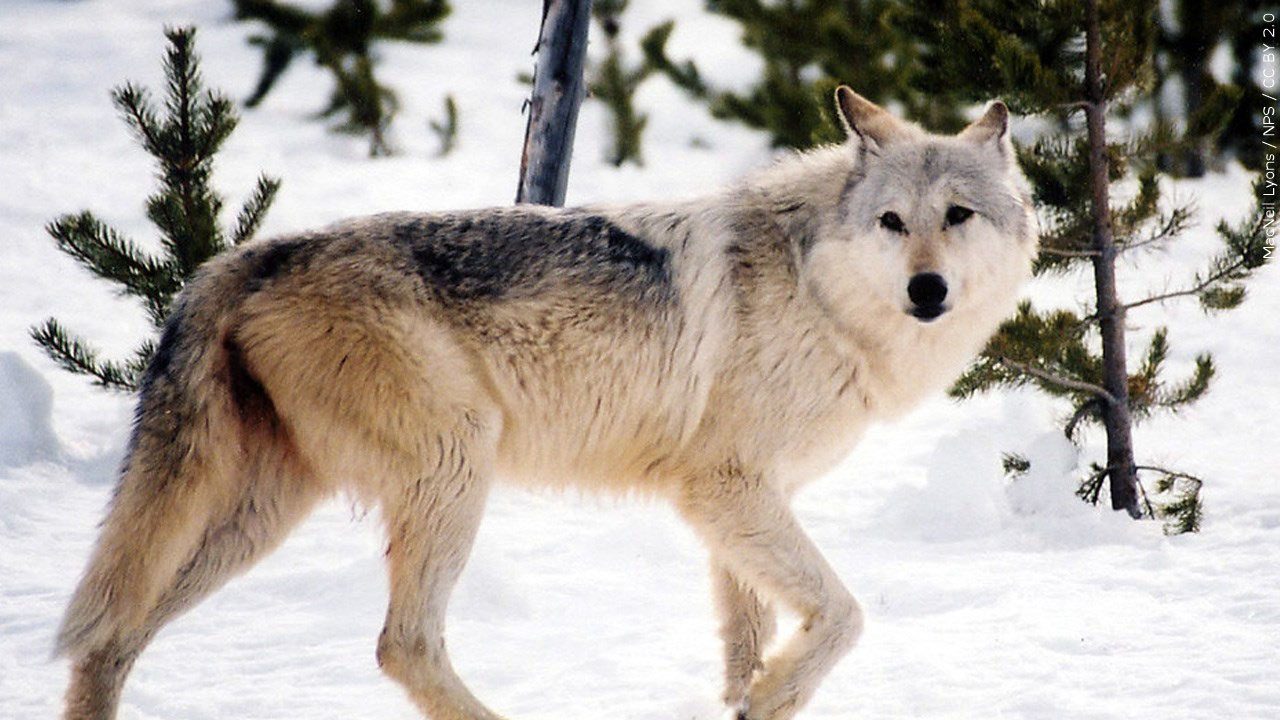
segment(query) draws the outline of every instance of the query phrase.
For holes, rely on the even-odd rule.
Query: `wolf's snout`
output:
[[[910,311],[913,316],[926,321],[935,319],[947,310],[944,304],[948,290],[945,279],[939,274],[931,272],[915,274],[910,280],[907,287],[908,295],[913,305]]]

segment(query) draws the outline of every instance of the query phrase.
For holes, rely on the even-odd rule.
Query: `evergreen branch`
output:
[[[1145,485],[1137,474],[1138,467],[1135,465],[1135,483],[1141,497],[1141,502],[1145,509],[1146,516],[1152,519],[1156,518],[1156,514],[1151,502],[1149,495],[1145,489]]]
[[[1118,243],[1117,249],[1122,252],[1126,252],[1164,241],[1181,233],[1187,226],[1192,214],[1192,210],[1185,206],[1176,208],[1166,216],[1165,221],[1160,227],[1153,230],[1146,237],[1141,240],[1125,243]]]
[[[649,30],[642,39],[640,43],[647,65],[667,76],[674,84],[695,98],[706,98],[714,94],[703,80],[695,64],[691,61],[687,60],[682,63],[676,63],[669,58],[666,52],[666,45],[674,28],[674,20],[669,20]]]
[[[42,325],[31,328],[29,333],[33,340],[60,366],[73,373],[91,376],[99,386],[118,391],[132,391],[136,389],[137,376],[133,370],[133,366],[125,367],[113,362],[98,360],[97,353],[80,339],[72,336],[54,318],[49,318]]]
[[[1207,390],[1216,370],[1210,355],[1206,353],[1198,356],[1195,361],[1196,366],[1193,375],[1171,389],[1160,391],[1154,399],[1154,404],[1160,407],[1175,411],[1181,406],[1192,403],[1202,397]]]
[[[1158,491],[1164,493],[1173,491],[1178,481],[1184,482],[1187,486],[1174,501],[1163,506],[1160,515],[1167,520],[1173,518],[1173,523],[1165,525],[1165,532],[1169,534],[1178,534],[1199,531],[1202,517],[1202,507],[1199,494],[1205,482],[1199,477],[1157,466],[1143,465],[1136,465],[1135,470],[1159,473],[1161,477],[1157,486]]]
[[[280,180],[264,175],[260,175],[251,197],[247,200],[238,217],[231,239],[232,243],[237,245],[250,239],[257,231],[281,184]]]
[[[1095,384],[1064,377],[1044,369],[1012,360],[1005,356],[995,356],[995,360],[1011,369],[1066,389],[1089,393],[1111,404],[1116,404],[1116,398],[1104,388]]]
[[[161,157],[165,151],[160,132],[158,121],[150,104],[147,91],[130,83],[126,84],[112,91],[112,100],[136,135],[141,140],[145,150],[156,158]]]
[[[1123,312],[1139,307],[1181,297],[1200,295],[1210,289],[1219,282],[1234,277],[1236,273],[1246,267],[1246,263],[1241,260],[1226,265],[1197,282],[1191,287],[1147,297],[1141,300],[1120,305],[1119,310]],[[1101,319],[1101,315],[1095,314],[1085,319],[1090,320]]]
[[[451,153],[456,144],[458,128],[458,114],[457,105],[453,95],[449,94],[444,97],[444,118],[441,120],[429,119],[428,124],[429,129],[439,138],[440,146],[436,157],[443,157]]]
[[[1069,250],[1050,247],[1041,247],[1039,251],[1041,255],[1048,255],[1056,257],[1073,258],[1090,258],[1098,256],[1097,250]]]
[[[1093,466],[1093,472],[1081,484],[1075,493],[1077,497],[1093,505],[1097,505],[1099,501],[1102,487],[1106,479],[1110,473],[1110,469],[1101,467],[1095,463]]]
[[[1186,473],[1171,470],[1160,466],[1142,465],[1135,465],[1135,470],[1157,472],[1171,479],[1182,479],[1196,482],[1197,483],[1203,483],[1202,479]]]
[[[126,370],[134,380],[135,386],[140,386],[146,372],[150,365],[158,346],[155,340],[150,338],[143,341],[134,351],[134,357],[125,363]]]
[[[1079,100],[1055,104],[1050,107],[1055,110],[1066,113],[1081,111],[1086,111],[1092,107],[1094,103],[1087,99],[1085,100]]]
[[[1069,441],[1075,442],[1075,432],[1080,422],[1094,414],[1100,413],[1102,409],[1102,398],[1093,397],[1081,404],[1074,412],[1072,416],[1064,427],[1064,434]]]
[[[162,262],[144,253],[131,241],[99,221],[91,213],[83,212],[77,215],[66,215],[50,223],[46,228],[61,250],[81,262],[98,276],[124,285],[129,293],[146,298],[163,284],[166,268]]]

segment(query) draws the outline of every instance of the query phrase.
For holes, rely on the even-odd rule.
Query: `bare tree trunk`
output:
[[[564,202],[578,112],[585,89],[583,71],[591,10],[591,0],[544,0],[542,24],[536,49],[537,59],[525,141],[522,154],[519,185],[516,202],[561,206]]]
[[[1097,0],[1086,0],[1086,114],[1090,156],[1089,160],[1091,177],[1095,284],[1103,354],[1105,388],[1112,398],[1103,405],[1103,422],[1107,437],[1107,471],[1113,510],[1125,510],[1134,518],[1141,516],[1137,492],[1137,480],[1132,440],[1132,424],[1127,383],[1128,379],[1125,340],[1125,310],[1117,295],[1115,268],[1116,253],[1109,207],[1109,186],[1105,123],[1106,99],[1100,70],[1101,40]]]

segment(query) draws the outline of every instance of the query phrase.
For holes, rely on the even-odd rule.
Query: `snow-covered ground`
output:
[[[1263,270],[1242,310],[1207,319],[1191,304],[1142,309],[1130,321],[1138,335],[1165,321],[1173,325],[1171,369],[1188,371],[1197,352],[1214,351],[1220,373],[1209,396],[1179,417],[1153,419],[1136,433],[1140,457],[1205,476],[1206,521],[1198,536],[1165,537],[1156,523],[1134,523],[1071,497],[1084,465],[1101,454],[1096,433],[1079,458],[1058,434],[1061,407],[1029,392],[996,393],[959,405],[938,397],[902,422],[873,430],[840,470],[808,487],[796,501],[799,516],[868,611],[866,638],[829,678],[805,718],[1280,718],[1280,502],[1274,417],[1280,406],[1280,268]],[[52,314],[120,356],[149,330],[142,312],[55,250],[41,226],[58,213],[90,208],[145,243],[155,237],[141,216],[152,170],[109,104],[107,90],[127,78],[159,86],[162,24],[196,22],[209,83],[243,98],[256,78],[258,54],[244,42],[253,28],[228,21],[228,3],[163,0],[105,3],[0,0],[0,546],[0,718],[54,717],[66,678],[66,662],[47,659],[56,622],[90,548],[126,437],[131,405],[55,368],[27,339],[27,328]],[[636,501],[540,495],[504,489],[494,496],[476,550],[450,609],[449,641],[459,670],[482,699],[514,718],[717,719],[718,652],[701,548],[668,509]],[[292,68],[262,108],[246,112],[217,169],[216,184],[236,204],[263,169],[285,180],[265,231],[293,230],[373,211],[507,204],[513,195],[524,120],[520,112],[540,4],[529,0],[458,1],[441,47],[386,47],[382,74],[402,95],[394,158],[369,161],[364,140],[329,133],[306,118],[325,103],[328,80],[303,61]],[[416,713],[372,660],[386,597],[378,522],[336,502],[315,515],[280,551],[166,630],[142,658],[125,692],[122,718],[414,718]],[[645,168],[612,169],[602,162],[607,118],[596,103],[583,109],[569,201],[626,200],[697,193],[769,160],[766,140],[740,127],[715,123],[662,80],[653,80],[636,99],[650,114]],[[1248,177],[1237,170],[1176,188],[1202,208],[1201,225],[1183,244],[1126,274],[1125,287],[1135,294],[1188,276],[1212,249],[1212,225],[1219,215],[1239,216],[1248,205]],[[636,4],[625,24],[634,34],[671,15],[681,18],[671,50],[699,58],[707,75],[726,85],[746,82],[755,62],[738,47],[732,25],[702,16],[697,3],[663,0]],[[455,94],[462,114],[458,150],[438,160],[425,119],[439,115],[444,93]],[[1027,453],[1035,463],[1031,476],[1011,482],[999,471],[1000,452]],[[1032,288],[1042,303],[1067,298],[1084,280],[1068,278]]]

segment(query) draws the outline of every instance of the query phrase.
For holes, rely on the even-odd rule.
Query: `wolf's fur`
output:
[[[74,661],[66,718],[111,718],[130,665],[159,628],[276,546],[319,500],[344,489],[382,510],[387,530],[391,596],[377,661],[433,720],[495,719],[451,670],[442,639],[447,596],[465,563],[491,482],[498,477],[529,483],[637,490],[671,500],[710,547],[725,644],[726,702],[753,720],[790,718],[861,632],[861,610],[787,509],[793,489],[845,455],[870,420],[896,415],[949,382],[1010,310],[1035,248],[1035,220],[1006,135],[1007,112],[998,104],[959,137],[928,136],[842,87],[838,99],[851,141],[789,158],[730,189],[693,202],[563,210],[529,207],[437,214],[390,214],[346,222],[318,232],[253,243],[211,261],[182,293],[146,377],[128,455],[99,542],[59,632],[58,649]],[[948,311],[932,323],[912,316],[907,281],[926,271],[946,280]],[[761,654],[773,630],[773,602],[790,607],[803,617],[802,628],[765,661]],[[965,224],[944,225],[951,204],[976,212]],[[901,233],[883,227],[889,209],[905,222]]]

